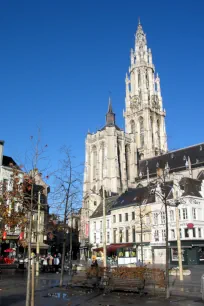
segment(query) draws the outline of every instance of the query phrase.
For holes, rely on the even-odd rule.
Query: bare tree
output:
[[[56,187],[54,193],[54,197],[57,204],[58,211],[62,212],[63,216],[63,222],[62,226],[63,234],[63,246],[61,267],[60,286],[64,285],[63,284],[64,270],[66,247],[66,236],[68,229],[68,222],[69,216],[71,216],[73,212],[73,208],[77,207],[79,203],[80,190],[81,184],[81,178],[79,170],[79,166],[75,166],[73,160],[70,149],[65,146],[62,149],[63,158],[60,161],[60,165],[56,176],[55,174],[56,180]],[[72,250],[70,250],[69,255],[69,268],[71,269],[71,255]],[[70,220],[71,222],[71,217]]]
[[[168,214],[168,208],[169,202],[168,200],[169,194],[173,186],[169,183],[169,171],[168,167],[165,166],[164,168],[158,168],[157,171],[157,179],[153,182],[151,184],[151,190],[153,190],[154,188],[155,195],[161,202],[164,206],[165,216],[165,235],[166,235],[165,239],[166,259],[165,273],[166,275],[166,298],[170,298],[169,285],[169,248],[168,244],[169,238]]]

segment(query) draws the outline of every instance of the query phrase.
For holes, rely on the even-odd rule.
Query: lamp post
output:
[[[183,281],[183,273],[182,258],[181,245],[180,234],[179,217],[179,211],[178,206],[180,203],[179,201],[175,199],[176,209],[176,225],[177,239],[177,243],[178,257],[179,269],[179,273],[180,281]]]
[[[106,214],[105,199],[105,190],[103,185],[102,187],[102,193],[103,209],[103,245],[104,261],[104,268],[108,267],[107,266],[107,258],[106,254],[107,256],[106,243]]]

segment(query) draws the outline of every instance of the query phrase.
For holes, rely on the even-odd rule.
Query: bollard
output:
[[[202,299],[204,302],[204,273],[201,277],[201,289]]]

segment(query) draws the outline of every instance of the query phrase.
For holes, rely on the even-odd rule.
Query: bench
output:
[[[142,295],[144,294],[145,282],[144,278],[143,280],[138,278],[128,279],[119,278],[111,277],[109,281],[108,287],[108,291],[121,291],[136,292]]]

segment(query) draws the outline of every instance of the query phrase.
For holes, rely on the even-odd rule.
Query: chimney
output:
[[[0,166],[2,166],[3,162],[3,156],[4,142],[3,140],[0,140]]]

